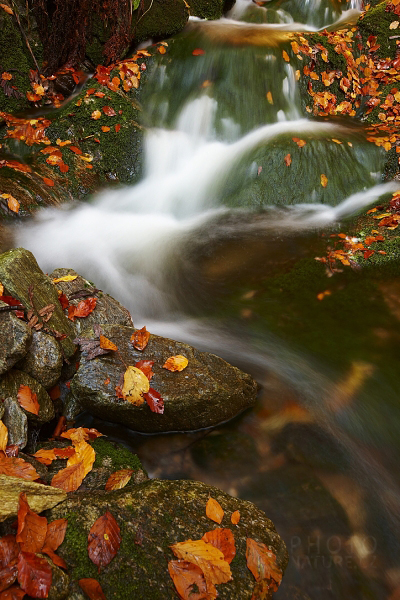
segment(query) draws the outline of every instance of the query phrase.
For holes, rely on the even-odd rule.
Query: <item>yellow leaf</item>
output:
[[[53,278],[53,283],[66,282],[73,281],[79,276],[75,275],[67,275],[62,277],[54,279]]]
[[[8,430],[5,424],[0,420],[0,451],[5,452],[5,450],[7,445],[8,437]]]
[[[268,99],[269,104],[273,105],[274,103],[272,93],[269,91],[266,95],[267,101]]]
[[[136,406],[139,406],[144,403],[143,394],[148,392],[150,388],[149,380],[141,370],[133,366],[128,366],[128,367],[124,375],[124,383],[122,389],[123,398]]]
[[[322,187],[326,188],[328,183],[328,179],[326,175],[322,174],[320,179]]]
[[[224,512],[218,501],[211,497],[207,500],[206,509],[206,513],[207,517],[219,524],[221,524],[224,514]]]
[[[179,558],[190,562],[198,566],[204,574],[206,580],[214,584],[226,583],[232,578],[229,564],[225,561],[223,553],[218,549],[212,545],[201,540],[187,540],[187,541],[174,544],[171,548],[174,554]]]
[[[18,213],[19,212],[20,204],[18,200],[11,195],[8,195],[7,202],[8,208],[12,211],[16,213]]]
[[[118,351],[118,347],[110,340],[106,337],[102,335],[100,335],[100,348],[108,350]]]
[[[282,55],[285,61],[288,62],[290,61],[290,59],[288,54],[284,49],[282,52]]]
[[[83,463],[84,471],[84,478],[92,469],[92,467],[95,460],[95,452],[91,445],[84,441],[80,441],[82,442],[74,443],[75,454],[69,458],[67,463],[67,467],[70,467],[81,462]]]
[[[163,366],[163,368],[164,368],[170,371],[181,371],[187,367],[188,363],[188,359],[182,355],[175,355],[177,356],[172,356],[167,359]]]
[[[395,21],[391,22],[391,23],[389,27],[389,29],[397,29],[399,25],[399,21]]]
[[[98,110],[96,110],[92,112],[91,117],[92,119],[97,120],[101,118],[101,112]]]

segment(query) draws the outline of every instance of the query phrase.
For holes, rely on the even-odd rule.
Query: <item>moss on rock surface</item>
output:
[[[221,18],[224,8],[224,0],[189,0],[190,12],[191,15],[206,19],[213,20]]]
[[[205,515],[205,507],[210,495],[219,502],[225,512],[221,527],[230,528],[235,538],[236,555],[231,565],[233,580],[218,587],[219,598],[229,600],[236,598],[246,600],[252,597],[255,581],[246,564],[246,538],[250,537],[268,546],[276,556],[278,565],[284,572],[287,562],[287,553],[284,543],[276,532],[272,522],[258,509],[250,503],[234,498],[219,490],[201,483],[189,481],[165,481],[153,480],[144,483],[129,491],[125,490],[84,495],[76,494],[48,513],[49,520],[65,517],[69,519],[65,540],[58,552],[66,561],[71,571],[71,580],[87,577],[98,579],[107,598],[118,600],[133,598],[140,600],[163,600],[176,598],[176,592],[168,572],[168,561],[175,558],[170,548],[172,544],[190,539],[199,539],[207,532],[218,526]],[[99,573],[87,554],[88,533],[95,520],[106,512],[110,511],[121,528],[122,543],[116,557]],[[237,526],[232,525],[230,518],[234,510],[239,510],[241,518]],[[75,581],[71,586],[70,594],[77,590]]]

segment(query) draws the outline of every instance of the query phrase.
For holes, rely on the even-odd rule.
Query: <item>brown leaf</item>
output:
[[[91,600],[107,600],[103,592],[99,582],[94,579],[90,578],[81,579],[77,582],[81,588],[87,595]]]
[[[68,523],[68,519],[62,518],[53,521],[47,525],[46,535],[43,550],[45,553],[47,548],[48,549],[55,551],[57,550],[59,546],[63,543]]]
[[[116,112],[115,112],[114,108],[113,108],[109,106],[103,106],[102,109],[105,115],[106,114],[108,116],[116,116]]]
[[[237,525],[239,523],[240,519],[240,512],[237,510],[233,512],[231,516],[231,521],[233,525]]]
[[[132,344],[137,350],[141,351],[145,349],[148,343],[150,337],[150,333],[147,330],[145,326],[141,329],[135,331],[130,340]]]
[[[30,481],[34,481],[39,478],[39,475],[31,464],[27,462],[20,458],[12,457],[5,456],[0,454],[0,474],[4,475],[8,475],[18,477]]]
[[[29,386],[24,385],[20,385],[17,396],[17,400],[22,408],[36,415],[39,415],[40,406],[37,400],[37,394],[32,391]]]
[[[7,566],[0,570],[0,592],[2,592],[11,586],[17,579],[18,569],[16,565],[11,566]],[[1,594],[0,597],[1,599]]]
[[[57,457],[55,453],[54,449],[40,449],[34,454],[33,455],[37,460],[43,464],[48,465],[50,465]]]
[[[231,579],[231,571],[229,565],[225,560],[222,552],[218,549],[202,540],[188,540],[183,542],[177,543],[171,546],[173,553],[179,558],[192,563],[198,566],[204,574],[206,580],[214,584],[225,583]]]
[[[110,475],[106,483],[105,488],[106,491],[110,491],[118,489],[121,489],[127,485],[131,478],[133,473],[134,473],[134,469],[122,469],[115,472]]]
[[[8,436],[8,430],[5,424],[0,420],[0,451],[5,452],[7,446]]]
[[[43,553],[47,554],[54,564],[64,569],[68,569],[68,565],[67,564],[62,557],[58,556],[54,551],[49,548],[44,547],[42,551]]]
[[[167,359],[163,366],[163,368],[173,372],[177,371],[181,371],[187,367],[188,363],[188,359],[182,355],[175,355],[177,356],[172,356]]]
[[[46,537],[47,527],[47,520],[45,517],[41,517],[29,508],[29,505],[25,493],[20,493],[18,515],[18,528],[16,538],[16,540],[20,546],[21,551],[31,553],[39,553],[42,549]]]
[[[12,533],[0,538],[0,567],[1,569],[9,565],[14,565],[16,564],[19,552],[19,547],[16,541],[16,537]]]
[[[187,561],[181,560],[169,561],[168,570],[179,596],[183,600],[214,600],[217,596],[216,588],[210,582],[208,586],[203,573],[201,569],[196,565]]]
[[[19,585],[13,585],[13,586],[0,593],[0,600],[22,600],[26,594],[25,593],[20,587]]]
[[[235,542],[234,537],[230,529],[222,528],[218,528],[211,531],[205,533],[202,538],[205,542],[211,544],[222,552],[226,561],[229,565],[231,563],[236,553]]]
[[[164,414],[164,401],[160,393],[154,389],[150,387],[148,392],[143,394],[143,396],[147,403],[151,411],[158,414]]]
[[[99,567],[108,565],[118,552],[121,542],[120,529],[115,519],[108,510],[104,515],[98,518],[93,525],[90,530],[88,538],[88,554],[93,563]]]
[[[36,598],[47,598],[52,582],[52,569],[48,562],[44,559],[31,552],[20,552],[18,559],[18,581],[21,587],[27,594]]]
[[[67,492],[72,492],[77,490],[80,486],[85,476],[85,468],[83,462],[79,462],[71,466],[63,469],[53,476],[51,483],[52,486],[62,489]]]
[[[113,342],[103,335],[100,335],[100,348],[108,350],[118,351],[118,348]]]
[[[154,374],[152,370],[153,364],[154,366],[154,361],[148,360],[141,360],[135,363],[135,367],[141,370],[146,376],[149,380],[149,382]]]
[[[97,299],[93,297],[90,297],[84,300],[83,300],[76,306],[71,304],[68,309],[68,318],[73,321],[74,321],[76,317],[83,318],[89,315],[95,308],[97,303]]]
[[[264,543],[257,542],[251,538],[246,538],[246,555],[247,565],[258,583],[263,580],[267,580],[271,590],[276,591],[278,588],[282,579],[282,572],[276,564],[276,556]]]
[[[206,513],[207,517],[219,524],[221,523],[224,515],[224,512],[218,501],[210,497],[207,502],[206,509]]]

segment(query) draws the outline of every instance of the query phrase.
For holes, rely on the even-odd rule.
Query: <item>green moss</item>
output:
[[[223,11],[223,0],[189,0],[190,14],[198,17],[206,19],[213,20],[221,18]]]
[[[90,577],[97,578],[98,574],[95,566],[89,558],[87,549],[88,543],[88,532],[83,528],[78,512],[72,512],[64,516],[68,520],[68,524],[64,541],[59,550],[60,555],[68,557],[68,563],[71,570],[71,579],[90,578]]]
[[[368,37],[372,35],[377,37],[377,42],[380,46],[375,55],[384,58],[394,58],[396,53],[396,39],[390,39],[391,35],[390,36],[391,31],[389,27],[396,17],[393,12],[385,12],[387,1],[384,1],[369,10],[362,19],[359,20],[358,24],[360,32],[362,36],[363,43],[365,47]]]
[[[137,470],[142,468],[141,462],[136,455],[132,453],[127,449],[120,445],[115,445],[100,437],[94,440],[91,444],[96,453],[96,459],[94,464],[94,468],[101,467],[105,458],[109,461],[111,458],[112,464],[112,469],[117,470],[127,468],[131,468]]]

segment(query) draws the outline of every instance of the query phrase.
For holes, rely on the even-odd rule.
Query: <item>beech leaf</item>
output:
[[[15,535],[9,534],[0,538],[0,570],[7,566],[16,564],[18,556],[20,550],[18,544],[17,544]]]
[[[149,381],[145,374],[139,369],[133,366],[128,366],[124,374],[124,383],[122,389],[123,398],[136,406],[139,406],[144,403],[143,394],[148,392],[150,388]]]
[[[110,491],[118,489],[121,489],[127,485],[131,478],[133,473],[134,473],[134,469],[121,469],[111,474],[108,479],[105,486],[105,491]]]
[[[164,413],[164,401],[162,397],[159,392],[154,389],[150,387],[148,392],[143,394],[144,397],[151,411],[155,413],[162,414]]]
[[[218,501],[210,497],[207,502],[206,507],[206,513],[207,517],[219,524],[221,523],[224,515],[224,512]]]
[[[22,408],[36,415],[39,415],[40,406],[37,400],[37,395],[33,392],[29,386],[24,385],[20,385],[17,396],[17,400]]]
[[[175,355],[177,356],[172,356],[167,359],[163,366],[163,368],[173,372],[176,371],[181,371],[187,367],[188,363],[188,359],[182,355]]]
[[[231,516],[231,523],[235,525],[236,525],[239,523],[240,519],[240,512],[237,510],[233,512]]]
[[[2,592],[11,586],[17,579],[18,569],[16,565],[11,566],[7,566],[0,570],[0,592]],[[0,599],[2,598],[2,594],[0,594]]]
[[[120,529],[117,522],[111,513],[108,510],[104,515],[98,518],[93,525],[90,530],[88,538],[88,551],[89,557],[96,566],[100,567],[108,565],[118,552],[121,542]]]
[[[91,600],[107,600],[98,581],[94,579],[90,578],[81,579],[77,582],[81,588],[87,595]]]
[[[51,482],[51,486],[56,487],[62,489],[66,492],[72,492],[77,490],[80,486],[85,476],[85,468],[83,462],[79,462],[71,466],[64,468],[54,475]]]
[[[39,479],[39,475],[33,466],[29,463],[20,458],[16,457],[10,457],[0,454],[0,474],[18,477],[29,481],[33,481]]]
[[[211,582],[207,583],[202,570],[196,565],[187,561],[181,560],[174,560],[168,562],[168,570],[179,596],[183,600],[214,600],[217,596],[217,590]]]
[[[147,330],[145,326],[141,329],[135,331],[130,340],[132,344],[137,350],[141,351],[145,349],[148,343],[150,337],[150,333]]]
[[[95,460],[96,455],[94,450],[90,444],[85,441],[81,441],[76,444],[74,442],[75,453],[68,460],[67,464],[67,468],[72,466],[78,463],[82,462],[84,467],[84,477],[92,470],[93,464]]]
[[[13,585],[13,586],[0,593],[0,600],[22,600],[26,594],[18,585]]]
[[[48,549],[55,551],[57,550],[64,540],[65,535],[68,523],[68,519],[62,518],[53,521],[47,525],[47,529],[46,534],[44,545],[44,553]]]
[[[225,561],[223,553],[212,545],[201,540],[189,540],[177,543],[171,546],[173,552],[178,558],[192,563],[198,566],[204,574],[206,580],[214,584],[225,583],[231,579],[231,571],[228,563]]]
[[[153,364],[154,366],[154,361],[148,360],[141,360],[135,363],[135,367],[141,370],[146,376],[149,380],[149,382],[154,374],[152,370]]]
[[[205,533],[202,538],[205,542],[211,544],[222,552],[226,561],[229,565],[231,563],[236,553],[236,550],[234,537],[230,529],[222,528],[218,528],[211,531]]]
[[[251,538],[246,538],[246,557],[247,565],[258,583],[259,583],[263,580],[267,580],[269,588],[273,591],[277,591],[282,579],[282,572],[276,564],[276,555],[264,544],[256,541]]]
[[[74,321],[76,317],[83,318],[87,317],[95,308],[97,303],[97,299],[93,297],[89,297],[84,300],[80,301],[77,306],[71,304],[68,308],[68,318],[73,321]]]
[[[29,595],[35,598],[47,598],[52,582],[52,570],[50,565],[44,558],[40,557],[33,553],[29,552],[20,552],[18,559],[18,581],[22,589]]]
[[[18,521],[18,528],[16,540],[20,546],[21,551],[31,553],[39,553],[42,549],[46,537],[47,527],[47,520],[45,517],[41,517],[30,509],[25,493],[21,493],[19,498]]]
[[[116,351],[118,350],[118,347],[110,340],[106,337],[102,335],[100,335],[100,348],[107,350],[111,350]]]
[[[48,465],[50,465],[57,457],[55,453],[55,449],[40,449],[33,455],[37,460],[43,464]]]
[[[8,430],[5,424],[0,420],[0,451],[5,452],[6,450],[8,439]]]

